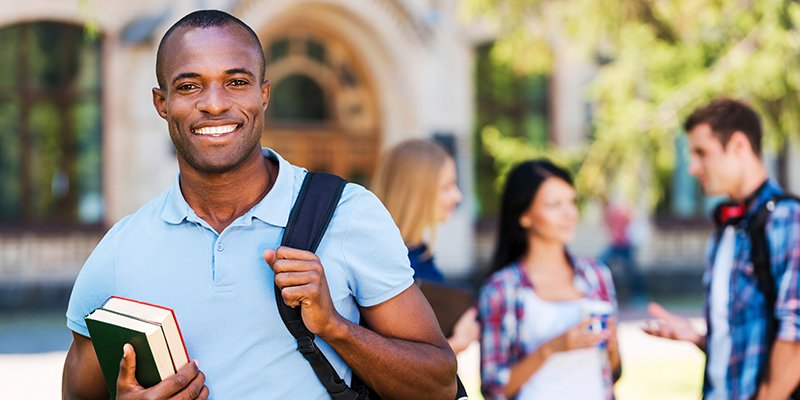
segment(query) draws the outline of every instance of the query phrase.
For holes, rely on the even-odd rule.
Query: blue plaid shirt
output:
[[[732,345],[726,382],[729,399],[750,399],[758,392],[760,373],[768,360],[766,328],[771,316],[767,315],[764,294],[758,289],[758,283],[750,257],[751,245],[746,228],[738,224],[735,232],[734,261],[730,278],[728,319]],[[784,201],[779,203],[767,221],[766,231],[771,259],[771,270],[777,286],[777,299],[773,315],[778,319],[777,340],[800,342],[800,205],[792,201]],[[759,190],[748,206],[745,215],[745,220],[754,216],[765,202],[784,192],[776,182],[769,180]],[[709,315],[711,270],[719,242],[719,233],[710,241],[707,255],[709,260],[704,280],[706,291],[706,320],[710,321]],[[706,396],[711,391],[710,382],[706,379],[703,392]],[[709,334],[714,327],[709,325]]]

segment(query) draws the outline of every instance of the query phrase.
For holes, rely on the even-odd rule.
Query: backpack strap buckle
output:
[[[306,357],[319,353],[319,349],[316,345],[312,337],[304,336],[297,339],[297,350],[301,353]]]

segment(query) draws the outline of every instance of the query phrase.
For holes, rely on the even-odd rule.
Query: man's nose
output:
[[[219,115],[231,108],[231,102],[225,91],[222,87],[215,85],[211,85],[205,89],[204,94],[200,99],[197,104],[198,109],[212,115]]]

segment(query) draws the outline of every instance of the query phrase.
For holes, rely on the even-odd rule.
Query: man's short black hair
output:
[[[726,146],[734,132],[740,131],[746,135],[755,154],[760,155],[761,151],[762,131],[760,118],[754,109],[742,102],[732,99],[722,98],[714,101],[694,111],[686,120],[684,128],[687,133],[699,125],[708,124],[712,130],[714,135],[719,139],[723,146]]]
[[[260,41],[256,33],[246,24],[237,18],[225,12],[217,10],[199,10],[186,15],[170,27],[163,36],[158,46],[156,62],[156,75],[159,86],[162,89],[166,87],[166,79],[163,75],[163,65],[165,56],[164,51],[164,46],[167,40],[176,29],[183,27],[194,27],[199,28],[222,27],[232,23],[241,27],[252,37],[254,46],[257,47],[260,58],[260,72],[259,79],[264,79],[265,71],[265,59],[263,49]]]

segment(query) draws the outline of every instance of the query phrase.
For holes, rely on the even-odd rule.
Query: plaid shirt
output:
[[[523,319],[534,317],[525,315],[524,304],[524,293],[534,289],[521,263],[512,263],[492,275],[480,290],[478,302],[479,317],[482,324],[481,347],[481,364],[482,392],[487,399],[505,399],[504,390],[510,378],[510,368],[535,349],[526,350],[526,344],[521,342],[521,328]],[[615,292],[610,272],[606,266],[592,259],[569,256],[575,272],[574,283],[579,292],[589,299],[611,301],[616,311]],[[613,399],[613,388],[611,380],[611,372],[607,357],[603,357],[605,364],[603,370],[607,392],[606,399]]]
[[[759,385],[759,376],[767,361],[766,326],[770,317],[766,312],[765,298],[760,290],[750,257],[751,244],[746,229],[740,223],[735,230],[734,259],[729,286],[728,321],[732,343],[726,382],[729,399],[750,399],[756,395]],[[793,342],[800,341],[800,205],[791,201],[779,202],[769,219],[765,228],[771,257],[771,270],[777,286],[777,299],[773,314],[779,321],[776,339]],[[776,182],[769,180],[758,190],[746,210],[745,221],[754,215],[766,201],[784,192]],[[707,269],[704,280],[706,291],[706,320],[710,321],[709,315],[711,270],[719,242],[719,231],[709,244]],[[711,391],[710,382],[706,379],[703,391],[706,396]],[[708,333],[714,328],[709,322]]]

